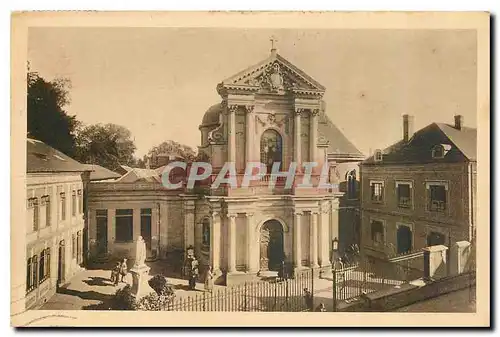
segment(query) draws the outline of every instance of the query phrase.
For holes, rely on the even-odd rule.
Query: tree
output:
[[[77,147],[76,156],[79,161],[85,163],[90,163],[100,165],[111,170],[116,170],[121,165],[134,166],[135,162],[134,154],[136,147],[131,137],[131,132],[126,128],[122,126],[110,123],[104,125],[99,123],[82,128],[77,137]]]
[[[28,137],[34,138],[43,142],[57,149],[70,156],[75,155],[75,134],[79,123],[74,116],[69,116],[64,108],[70,103],[69,92],[71,85],[69,79],[59,78],[52,81],[47,81],[41,77],[38,73],[30,71],[28,67],[27,80],[27,125]]]
[[[162,154],[177,156],[182,158],[187,161],[192,161],[196,158],[196,153],[190,146],[186,145],[170,140],[168,140],[152,148],[148,153],[149,158]]]

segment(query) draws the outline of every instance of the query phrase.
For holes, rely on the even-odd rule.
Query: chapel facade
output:
[[[114,181],[92,182],[89,187],[89,222],[90,254],[96,258],[108,258],[116,255],[133,257],[133,243],[139,234],[146,240],[149,259],[173,259],[189,247],[193,248],[202,265],[212,265],[217,283],[232,284],[268,276],[276,272],[284,265],[294,272],[311,267],[318,271],[330,268],[332,241],[339,236],[339,200],[345,195],[338,188],[342,175],[347,177],[363,156],[331,122],[326,114],[323,99],[325,88],[311,77],[285,59],[274,48],[265,60],[219,83],[216,88],[222,100],[207,110],[200,125],[201,143],[198,150],[200,158],[210,163],[213,169],[210,176],[193,188],[188,188],[185,179],[177,190],[167,189],[162,185],[163,166],[157,169],[133,169]],[[245,187],[240,187],[248,162],[262,162],[269,172]],[[234,163],[237,186],[222,184],[216,188],[210,187],[227,162]],[[325,165],[331,166],[328,182],[335,183],[330,187],[318,186],[320,175]],[[285,174],[292,163],[296,163],[298,167],[291,186],[287,186]],[[269,174],[275,165],[284,176],[278,176],[271,188],[268,182],[274,178]],[[311,188],[300,188],[304,175],[310,175]],[[310,173],[301,166],[305,162],[317,163]]]

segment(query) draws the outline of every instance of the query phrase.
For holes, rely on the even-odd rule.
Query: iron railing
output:
[[[310,269],[304,272],[296,274],[294,278],[288,279],[254,282],[250,282],[222,289],[215,289],[211,292],[201,292],[193,296],[176,298],[168,306],[165,310],[172,311],[274,311],[288,312],[307,311],[312,309],[314,286],[313,270]]]

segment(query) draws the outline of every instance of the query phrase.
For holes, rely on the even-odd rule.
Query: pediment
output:
[[[240,88],[243,90],[249,90],[264,93],[273,93],[278,94],[293,91],[297,91],[314,92],[322,95],[326,89],[304,72],[279,55],[275,55],[254,66],[251,67],[223,81],[221,85],[227,88]]]

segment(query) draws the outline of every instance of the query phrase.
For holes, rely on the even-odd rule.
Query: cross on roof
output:
[[[276,49],[275,48],[275,42],[279,41],[275,38],[277,37],[271,36],[270,40],[272,45],[271,51],[272,50]]]

